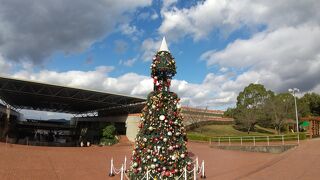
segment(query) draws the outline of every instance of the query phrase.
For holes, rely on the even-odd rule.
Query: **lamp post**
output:
[[[299,92],[299,89],[297,88],[290,89],[292,88],[288,89],[288,90],[294,97],[295,107],[296,119],[297,133],[299,133],[298,117],[297,107],[296,98],[296,94],[295,96],[296,92]]]

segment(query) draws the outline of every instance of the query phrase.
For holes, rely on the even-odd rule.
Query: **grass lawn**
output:
[[[237,130],[232,126],[234,125],[205,125],[207,126],[200,127],[188,132],[188,134],[207,136],[211,137],[218,136],[259,136],[276,135],[276,133],[274,130],[260,127],[258,126],[255,127],[258,132],[250,132],[250,134],[249,134],[246,132],[241,131]]]
[[[251,141],[253,140],[253,136],[257,137],[258,136],[262,136],[264,137],[256,138],[257,141],[267,141],[267,137],[265,136],[270,136],[270,141],[277,140],[275,141],[279,141],[281,140],[281,136],[276,136],[278,135],[276,131],[272,129],[260,127],[261,126],[255,126],[255,128],[256,132],[250,132],[250,135],[246,132],[241,131],[237,130],[232,126],[234,125],[206,125],[187,132],[187,135],[190,140],[206,141],[210,141],[210,136],[212,141],[216,141],[219,139],[215,138],[212,139],[212,137],[222,137],[221,141],[226,141],[229,139],[225,137],[242,137],[247,136],[247,138],[244,138],[244,141]],[[286,140],[296,140],[296,135],[294,134],[288,133],[290,134],[284,134]],[[299,136],[301,140],[306,138],[306,134],[304,133],[300,133]],[[241,140],[236,138],[234,141],[239,141]]]

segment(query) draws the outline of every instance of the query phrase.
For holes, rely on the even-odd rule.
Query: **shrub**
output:
[[[115,137],[116,129],[114,125],[109,125],[105,127],[102,131],[102,137],[108,139],[114,139]]]
[[[109,125],[105,127],[102,131],[102,137],[100,141],[100,145],[112,145],[117,143],[118,142],[118,138],[116,136],[116,129],[114,125]]]

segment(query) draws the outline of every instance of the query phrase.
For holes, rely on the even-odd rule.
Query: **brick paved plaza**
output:
[[[76,180],[85,179],[121,179],[118,175],[112,178],[108,177],[110,157],[114,157],[115,165],[120,164],[126,154],[129,158],[132,147],[129,143],[123,143],[110,147],[91,147],[87,148],[71,147],[41,147],[16,145],[0,143],[0,179],[5,180],[9,179],[30,180],[45,179],[50,180],[61,179],[65,180],[78,179]],[[207,144],[195,143],[189,143],[189,150],[194,154],[198,155],[200,160],[204,159],[206,164],[206,171],[207,179],[303,179],[319,179],[320,171],[320,140],[316,139],[302,142],[301,146],[282,154],[277,154],[255,153],[221,150],[210,148]]]

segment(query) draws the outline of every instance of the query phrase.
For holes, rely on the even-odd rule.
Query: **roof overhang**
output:
[[[146,99],[124,95],[91,90],[57,85],[24,80],[6,77],[0,77],[0,99],[1,99],[12,106],[18,109],[24,109],[67,113],[76,114],[80,114],[102,110],[111,110],[115,111],[118,109],[125,109],[131,113],[129,108],[136,109],[136,105],[138,106],[145,103]]]

